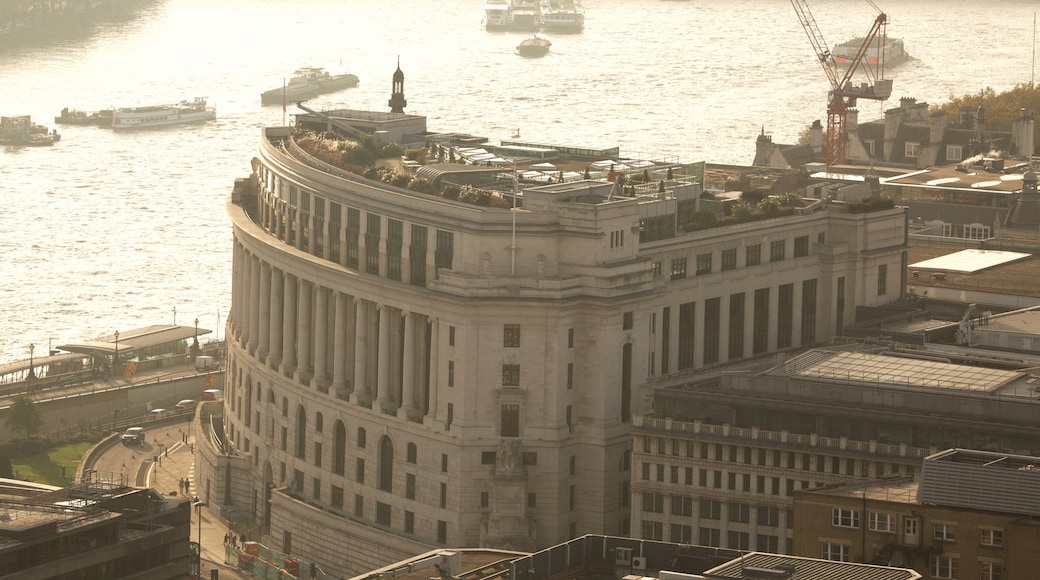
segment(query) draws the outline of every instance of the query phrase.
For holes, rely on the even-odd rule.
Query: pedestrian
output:
[[[230,534],[226,532],[224,536],[224,546],[229,545],[229,536]]]

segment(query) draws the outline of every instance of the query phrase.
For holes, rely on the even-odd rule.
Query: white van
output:
[[[202,355],[195,357],[194,365],[197,371],[206,371],[216,369],[217,365],[215,357],[211,356]]]

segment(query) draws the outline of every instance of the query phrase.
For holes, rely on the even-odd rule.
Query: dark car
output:
[[[141,427],[130,427],[120,436],[121,442],[128,445],[138,445],[143,443],[145,439],[145,430]]]

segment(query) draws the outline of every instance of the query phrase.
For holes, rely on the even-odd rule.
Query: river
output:
[[[118,17],[109,16],[0,42],[0,115],[26,114],[48,126],[63,107],[85,110],[154,104],[206,96],[219,112],[217,121],[207,124],[125,134],[94,127],[59,127],[63,139],[52,148],[0,148],[0,199],[8,217],[0,219],[0,362],[28,358],[31,343],[40,356],[47,347],[153,324],[195,324],[220,338],[230,304],[231,230],[224,208],[234,179],[248,175],[262,127],[284,123],[282,106],[261,107],[259,93],[278,86],[298,67],[312,65],[358,75],[360,86],[312,100],[310,106],[387,110],[392,74],[400,61],[410,113],[427,115],[430,130],[469,132],[498,141],[518,130],[524,140],[595,148],[619,146],[623,155],[750,165],[756,136],[764,129],[779,143],[793,143],[802,127],[824,116],[828,81],[788,0],[586,0],[586,30],[572,35],[544,34],[553,44],[545,58],[525,59],[514,52],[527,33],[483,31],[483,0],[151,0]],[[892,102],[860,104],[860,121],[873,119],[903,96],[933,103],[990,86],[999,91],[1033,80],[1035,3],[1013,0],[906,0],[882,3],[889,16],[888,35],[903,39],[913,60],[887,72],[895,84]],[[810,4],[821,32],[831,45],[868,32],[876,13],[865,0],[812,0]]]

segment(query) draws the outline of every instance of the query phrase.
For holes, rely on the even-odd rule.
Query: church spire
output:
[[[398,65],[396,70],[393,75],[392,90],[392,94],[389,103],[391,113],[404,113],[404,107],[408,105],[404,95],[404,75],[400,67],[400,59],[398,55]]]

